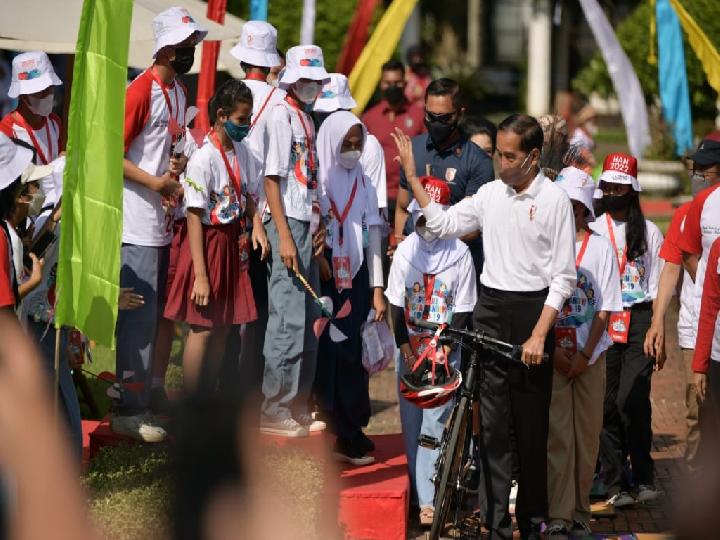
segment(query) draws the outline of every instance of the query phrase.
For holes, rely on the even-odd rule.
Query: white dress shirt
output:
[[[456,238],[478,230],[482,232],[485,261],[481,278],[482,285],[503,291],[528,292],[549,289],[545,304],[559,311],[567,298],[573,294],[576,284],[574,215],[570,201],[566,194],[540,172],[522,194],[498,180],[483,185],[476,194],[459,202],[445,211],[433,201],[423,209],[429,230],[446,238]]]

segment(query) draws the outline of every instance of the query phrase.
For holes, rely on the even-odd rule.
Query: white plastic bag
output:
[[[374,322],[375,311],[371,308],[367,321],[363,324],[362,331],[362,362],[365,369],[370,376],[387,368],[394,357],[395,351],[395,342],[386,321]]]

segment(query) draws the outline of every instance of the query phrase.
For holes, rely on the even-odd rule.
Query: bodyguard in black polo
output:
[[[464,109],[458,83],[446,77],[431,82],[426,91],[425,100],[425,123],[428,133],[416,136],[411,139],[416,168],[419,175],[431,175],[447,182],[451,192],[451,205],[475,194],[482,185],[495,179],[492,161],[484,152],[461,133],[458,126]],[[407,209],[412,199],[405,174],[401,171],[395,218],[395,233],[397,241],[401,241],[404,236],[412,232],[412,226],[409,222]],[[478,277],[481,272],[483,259],[481,238],[476,234],[463,238],[469,245]]]

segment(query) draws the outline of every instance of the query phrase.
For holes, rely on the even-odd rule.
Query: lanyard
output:
[[[225,152],[221,144],[217,135],[213,129],[209,134],[211,140],[220,153],[226,168],[229,177],[237,194],[239,200],[241,196],[241,179],[239,167],[238,157],[236,152],[234,152],[234,161],[236,166],[234,171],[228,160]]]
[[[339,213],[336,205],[333,199],[329,197],[332,210],[339,223],[339,243],[341,247],[344,242],[344,223],[352,206],[356,194],[358,181],[357,183],[357,177],[354,182],[352,190],[348,200],[341,214]]]
[[[169,110],[170,117],[174,117],[173,110],[166,84],[162,82],[153,69],[151,71],[151,75],[160,88],[163,94],[166,103]],[[178,102],[177,91],[177,85],[174,88],[174,94],[176,102]]]
[[[430,308],[432,304],[432,296],[434,291],[435,275],[433,274],[423,274],[424,290],[424,306],[422,318],[423,320],[427,320],[429,316],[430,312]]]
[[[625,269],[627,262],[627,246],[624,247],[622,260],[621,261],[617,254],[618,251],[611,219],[609,214],[606,214],[609,237],[614,250],[615,255],[618,260],[619,269],[620,277],[624,276]]]
[[[50,118],[49,117],[45,119],[45,127],[48,149],[48,155],[46,156],[41,147],[35,135],[32,127],[27,122],[23,116],[18,113],[18,111],[13,111],[13,117],[16,123],[25,129],[43,165],[47,165],[51,160],[53,153],[51,135],[49,126],[50,122]]]
[[[250,126],[251,129],[257,122],[264,111],[276,89],[277,88],[273,87],[267,96],[258,112],[252,120]]]
[[[576,269],[579,269],[580,266],[588,245],[591,234],[590,231],[586,231],[580,250],[576,257]]]
[[[285,99],[295,110],[306,137],[306,143],[308,154],[308,166],[310,170],[309,178],[312,177],[315,171],[314,145],[314,141],[310,134],[310,131],[303,117],[303,113],[300,108],[296,100],[293,99],[290,95],[286,95]]]

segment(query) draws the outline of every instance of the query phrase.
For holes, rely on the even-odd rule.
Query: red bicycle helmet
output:
[[[438,348],[438,338],[444,328],[443,324],[430,340],[428,344],[409,372],[400,377],[399,387],[401,395],[407,400],[422,408],[432,408],[440,406],[448,402],[462,383],[462,373],[450,365],[442,347]]]

